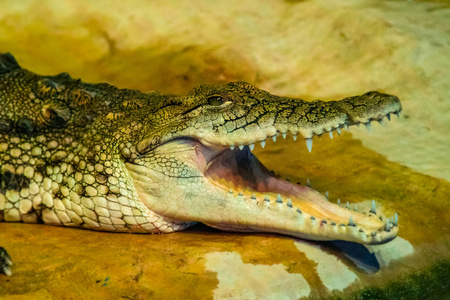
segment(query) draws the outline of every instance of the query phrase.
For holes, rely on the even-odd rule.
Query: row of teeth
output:
[[[393,227],[398,226],[398,215],[399,214],[395,213],[394,217],[386,218],[386,222],[385,231],[389,232]],[[356,223],[353,220],[352,216],[350,216],[347,224],[339,224],[339,226],[351,226],[356,227]],[[371,208],[369,212],[376,215],[376,205],[374,200],[372,200]],[[286,206],[290,208],[294,208],[292,202],[292,198],[287,198]],[[279,204],[283,204],[282,198],[280,194],[278,194],[275,203]],[[270,200],[267,194],[264,197],[264,203],[270,207]],[[251,200],[257,201],[256,195],[252,193]],[[238,196],[245,199],[243,193],[239,191]],[[345,207],[351,211],[349,202],[347,202]],[[302,211],[298,208],[296,208],[297,213],[302,214]],[[337,204],[338,206],[343,207],[340,202],[339,198]],[[354,211],[357,212],[357,203],[354,206]],[[315,216],[310,216],[311,220],[316,220]],[[232,189],[228,192],[233,195],[234,193]],[[327,222],[325,219],[320,222],[326,224]],[[329,223],[333,226],[337,224],[334,222]],[[380,215],[379,219],[383,222],[383,218]],[[328,200],[328,190],[325,195]],[[376,235],[376,232],[373,232],[372,235]]]
[[[327,131],[331,139],[333,139],[333,131],[336,130],[340,136],[341,132],[341,128],[345,128],[348,132],[349,130],[349,125],[345,123],[345,124],[341,125],[341,126],[329,131]],[[311,154],[313,142],[312,137],[308,138],[305,138],[307,149]],[[368,131],[372,134],[371,122],[376,120],[371,120],[369,122],[363,123]],[[248,144],[250,150],[253,151],[255,144],[254,142]],[[267,136],[265,140],[260,141],[260,144],[263,149],[264,148],[266,142]],[[280,132],[284,140],[285,138],[286,140],[287,132]],[[292,135],[295,142],[297,138],[298,133],[293,133]],[[241,150],[243,150],[243,149],[246,145],[242,144],[237,147]],[[229,146],[231,150],[235,150],[235,145],[232,144]],[[273,135],[272,138],[275,143],[278,135]],[[390,121],[391,119],[390,114],[387,114],[385,117]],[[380,119],[376,121],[383,125],[383,118]],[[399,118],[400,111],[393,113]],[[354,124],[359,127],[361,123]]]

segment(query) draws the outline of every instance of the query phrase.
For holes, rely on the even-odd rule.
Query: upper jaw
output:
[[[213,130],[206,128],[200,132],[187,130],[181,135],[189,135],[199,140],[205,145],[213,147],[229,147],[232,151],[235,147],[241,149],[248,144],[251,151],[258,142],[263,148],[267,139],[270,138],[275,141],[280,136],[284,138],[291,134],[294,141],[301,137],[304,138],[308,149],[311,153],[312,141],[312,137],[327,134],[333,137],[336,133],[340,135],[342,130],[349,130],[349,126],[364,124],[367,129],[371,132],[371,122],[376,121],[383,124],[385,118],[390,121],[392,114],[399,115],[402,109],[400,101],[397,97],[391,95],[374,92],[370,92],[359,96],[351,97],[338,101],[331,101],[327,102],[317,101],[307,104],[314,106],[315,102],[318,111],[314,117],[310,120],[303,117],[297,118],[295,122],[286,118],[272,116],[272,120],[265,122],[258,123],[257,128],[235,129],[228,131],[227,126],[219,124],[215,124],[221,131],[226,130],[222,134],[218,134]],[[300,107],[308,103],[301,100],[292,99],[292,107],[288,109],[293,112],[298,105]]]

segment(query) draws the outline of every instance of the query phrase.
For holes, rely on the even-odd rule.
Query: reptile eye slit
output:
[[[216,96],[212,96],[208,97],[208,101],[209,105],[214,106],[218,106],[222,105],[225,101],[223,97],[215,95]]]

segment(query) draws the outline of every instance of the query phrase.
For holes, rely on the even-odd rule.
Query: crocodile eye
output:
[[[223,104],[225,102],[223,97],[219,96],[210,96],[209,98],[208,96],[208,101],[209,105],[214,106],[219,106]]]

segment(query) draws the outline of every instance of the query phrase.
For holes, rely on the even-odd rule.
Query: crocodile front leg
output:
[[[3,247],[0,247],[0,271],[7,275],[7,276],[11,276],[12,274],[10,267],[12,265],[12,261],[11,258],[7,252]]]

